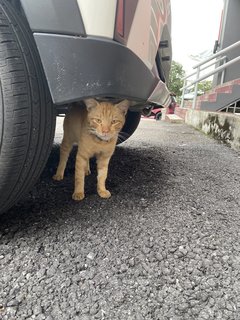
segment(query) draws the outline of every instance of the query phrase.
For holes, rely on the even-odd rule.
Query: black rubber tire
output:
[[[16,203],[33,185],[39,177],[44,167],[52,147],[56,119],[55,112],[50,96],[34,40],[28,25],[21,14],[17,12],[9,2],[5,0],[0,0],[0,115],[0,213],[4,212]]]
[[[160,121],[162,117],[162,113],[161,112],[157,112],[155,115],[155,119],[159,121],[159,119]]]
[[[134,133],[138,126],[141,118],[141,112],[134,112],[128,111],[127,115],[126,116],[126,120],[123,128],[118,139],[117,144],[120,144],[127,140],[130,136]]]

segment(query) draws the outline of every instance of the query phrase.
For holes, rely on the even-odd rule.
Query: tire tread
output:
[[[15,11],[6,0],[0,0],[0,75],[1,79],[3,102],[7,106],[4,111],[4,124],[2,130],[0,153],[0,211],[2,212],[11,207],[25,192],[29,190],[40,174],[43,169],[52,146],[55,124],[55,118],[54,111],[38,55],[32,35],[26,23],[22,21],[24,18],[19,18]],[[14,172],[14,179],[12,172]]]

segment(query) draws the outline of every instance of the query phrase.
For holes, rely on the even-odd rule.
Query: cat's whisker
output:
[[[118,134],[118,138],[120,141],[121,142],[125,141],[125,140],[131,135],[125,132],[121,132]]]
[[[122,137],[118,136],[118,141],[122,143],[123,141],[124,143],[124,139]]]
[[[92,128],[88,128],[88,131],[93,134],[96,134],[96,130]]]
[[[119,132],[120,135],[128,137],[131,135],[126,132],[120,131],[122,132]]]
[[[126,140],[125,137],[121,136],[123,135],[118,135],[118,138],[119,142],[124,142]]]

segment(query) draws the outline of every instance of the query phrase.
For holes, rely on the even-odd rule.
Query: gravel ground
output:
[[[74,151],[69,163],[65,181],[58,183],[51,180],[58,161],[59,147],[54,147],[47,166],[38,183],[24,200],[0,218],[0,319],[9,320],[20,319],[55,320],[90,320],[94,319],[111,320],[166,320],[240,319],[240,154],[183,124],[176,125],[152,120],[143,120],[134,136],[118,148],[111,162],[108,183],[113,196],[107,200],[100,199],[96,194],[96,171],[92,162],[93,174],[86,180],[86,199],[78,204],[72,201],[74,162]]]

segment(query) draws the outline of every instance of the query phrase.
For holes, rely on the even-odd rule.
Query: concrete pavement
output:
[[[135,134],[117,149],[110,165],[108,184],[113,196],[107,200],[100,199],[96,193],[96,169],[92,161],[92,174],[86,180],[86,199],[78,204],[72,200],[74,165],[74,152],[68,164],[65,180],[59,183],[52,181],[51,177],[55,171],[59,154],[59,147],[54,148],[46,168],[37,184],[21,202],[0,218],[0,319],[7,320],[33,319],[38,320],[88,320],[92,319],[117,320],[202,320],[207,319],[240,320],[240,176],[239,153],[184,124],[175,124],[151,120],[143,120]]]

